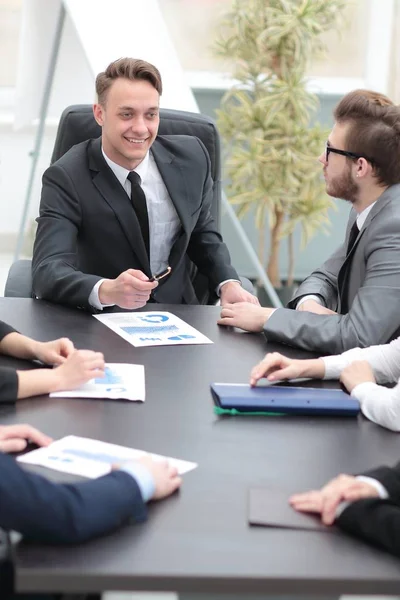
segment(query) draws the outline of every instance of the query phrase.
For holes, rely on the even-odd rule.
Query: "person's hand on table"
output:
[[[296,310],[299,311],[311,312],[316,314],[325,315],[333,315],[338,313],[320,304],[314,300],[310,299],[311,300],[306,300],[300,304]]]
[[[234,304],[240,302],[248,302],[257,306],[259,306],[259,302],[258,298],[249,292],[244,289],[239,282],[228,282],[223,284],[220,290],[220,297],[221,305],[224,306],[228,304]]]
[[[266,354],[264,358],[252,369],[250,377],[250,383],[253,387],[262,378],[266,377],[269,381],[284,380],[288,380],[303,377],[323,378],[325,371],[325,367],[323,361],[319,359],[303,360],[291,359],[279,353],[275,352]]]
[[[73,342],[67,338],[62,338],[47,342],[34,342],[34,346],[33,351],[36,358],[45,364],[54,365],[62,364],[75,350]]]
[[[320,514],[322,522],[326,525],[330,525],[335,521],[337,509],[341,502],[347,501],[352,502],[363,498],[374,497],[379,497],[379,493],[375,487],[364,481],[360,480],[353,476],[342,474],[332,480],[321,489],[293,495],[289,500],[290,504],[296,511]]]
[[[154,492],[150,499],[159,500],[164,498],[172,494],[181,486],[182,480],[178,473],[177,469],[169,464],[167,460],[154,460],[149,454],[145,454],[135,460],[113,465],[112,470],[118,470],[124,466],[124,465],[129,466],[129,464],[135,465],[135,463],[139,463],[150,472],[154,485]]]
[[[30,441],[40,446],[47,446],[54,440],[30,425],[24,424],[19,424],[17,425],[0,425],[0,451],[6,453],[19,452],[24,450]]]
[[[216,322],[220,325],[238,327],[244,330],[252,332],[261,332],[265,323],[273,312],[275,309],[263,307],[247,302],[239,302],[234,304],[227,304],[222,307],[219,320]]]
[[[178,473],[177,469],[169,464],[167,460],[154,460],[150,455],[145,455],[137,459],[139,463],[146,467],[151,473],[155,483],[155,490],[152,499],[157,500],[162,499],[172,494],[181,486],[182,480]]]
[[[104,357],[102,353],[85,350],[77,350],[72,353],[64,363],[54,369],[53,373],[55,380],[55,385],[51,391],[63,391],[76,388],[92,379],[105,377],[105,366]]]
[[[354,388],[358,385],[365,382],[370,382],[377,383],[372,369],[370,365],[367,361],[355,361],[343,369],[341,373],[340,378],[341,383],[345,386],[347,390],[351,393]]]
[[[150,297],[151,291],[159,285],[157,281],[150,282],[147,276],[141,270],[129,269],[121,274],[115,279],[103,281],[99,289],[99,299],[102,305],[116,305],[122,308],[129,309],[134,309],[142,307],[146,304]]]

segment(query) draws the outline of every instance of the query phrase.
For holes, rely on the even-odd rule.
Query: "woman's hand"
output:
[[[300,377],[306,377],[323,378],[325,371],[325,367],[322,359],[304,360],[291,359],[275,352],[264,355],[264,359],[252,369],[250,377],[250,385],[255,386],[259,379],[265,377],[270,381],[294,379]]]
[[[59,365],[65,362],[66,360],[75,350],[73,342],[67,338],[61,338],[47,342],[36,342],[34,348],[34,353],[37,359],[45,364],[52,365]]]

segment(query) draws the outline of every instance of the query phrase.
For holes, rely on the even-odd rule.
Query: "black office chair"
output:
[[[212,214],[220,231],[221,177],[220,138],[215,124],[212,119],[204,115],[177,110],[161,109],[159,131],[160,135],[190,135],[198,137],[204,144],[209,154],[211,163],[211,175],[213,182],[213,191]],[[95,138],[101,136],[101,129],[94,119],[91,105],[74,105],[66,108],[62,113],[59,124],[51,162],[55,162],[73,146],[90,138]],[[6,283],[4,295],[15,297],[32,297],[32,287],[29,261],[16,261],[10,269]],[[187,265],[196,294],[200,304],[214,303],[217,298],[209,287],[207,278],[200,274],[187,256]]]

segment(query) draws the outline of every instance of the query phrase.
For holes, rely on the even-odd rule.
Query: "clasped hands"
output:
[[[262,307],[258,304],[241,301],[227,303],[223,302],[221,297],[222,308],[220,318],[218,321],[218,325],[237,327],[250,332],[261,332],[265,324],[272,314],[277,309],[266,307]],[[333,315],[337,313],[323,306],[314,300],[307,300],[301,304],[297,310],[304,312],[311,312],[315,314],[326,315]]]

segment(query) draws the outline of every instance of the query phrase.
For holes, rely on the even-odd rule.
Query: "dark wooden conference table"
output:
[[[290,356],[307,357],[306,353],[287,347],[267,343],[261,334],[249,334],[216,326],[219,307],[201,306],[151,306],[151,310],[170,310],[213,340],[213,345],[135,348],[88,314],[41,301],[25,299],[0,298],[0,318],[26,334],[42,340],[68,335],[77,347],[103,351],[107,361],[145,364],[146,400],[144,404],[118,401],[38,398],[1,406],[0,423],[29,422],[55,438],[71,434],[84,436],[198,462],[199,468],[185,475],[181,493],[149,507],[149,520],[144,524],[127,526],[110,535],[80,546],[60,547],[20,543],[16,550],[16,585],[19,592],[94,592],[108,590],[156,590],[228,595],[309,594],[332,595],[358,593],[398,594],[400,587],[400,565],[398,560],[339,532],[324,533],[250,527],[247,522],[247,494],[250,486],[265,486],[300,491],[319,486],[340,472],[358,472],[377,465],[394,463],[400,456],[400,436],[385,430],[363,418],[301,417],[219,417],[214,414],[209,387],[211,382],[247,382],[251,367],[268,351],[282,350]],[[67,475],[37,468],[53,480],[68,481]],[[0,363],[25,367],[31,364],[2,357]]]

